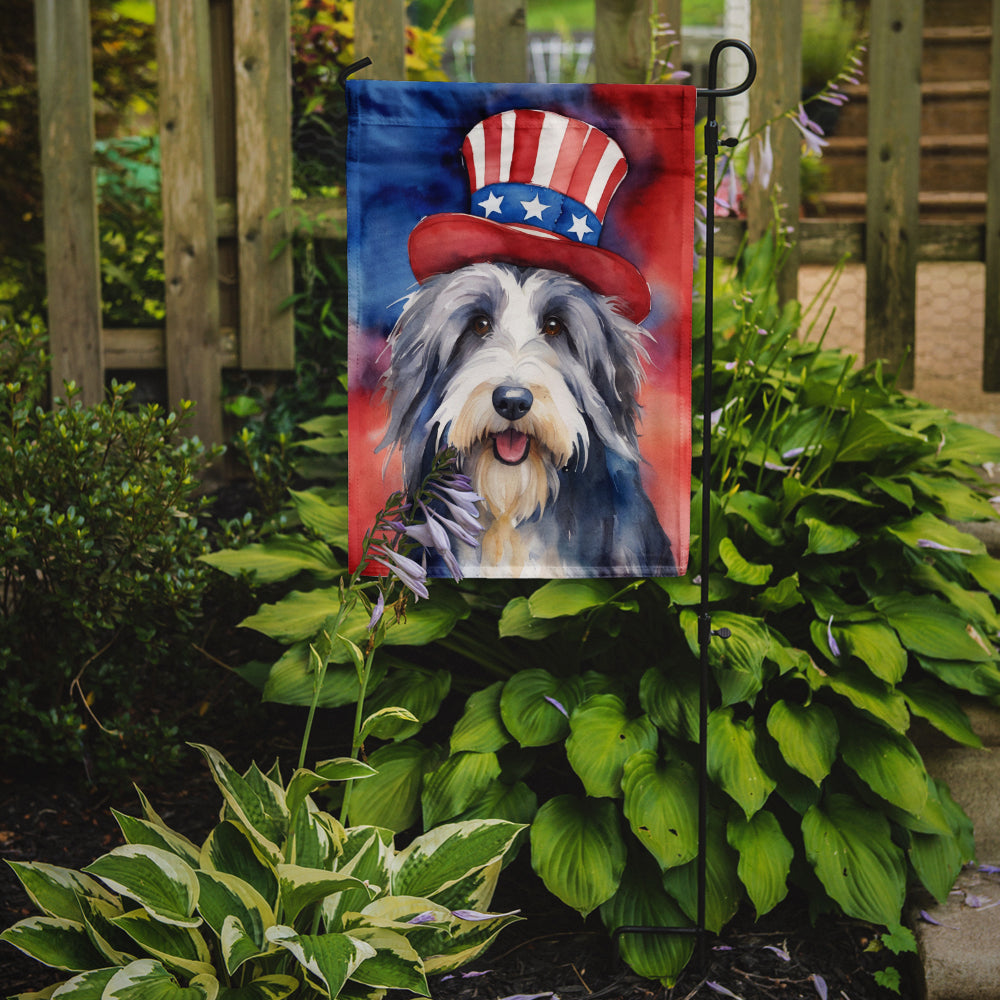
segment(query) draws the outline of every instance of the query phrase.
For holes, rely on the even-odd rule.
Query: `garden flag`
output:
[[[439,451],[450,447],[480,498],[481,543],[459,546],[458,561],[466,576],[513,577],[674,576],[687,570],[691,471],[691,304],[694,215],[694,88],[672,86],[454,84],[350,81],[347,191],[349,263],[349,520],[351,566],[358,566],[365,532],[392,491],[418,488]],[[429,575],[448,572],[431,561]]]

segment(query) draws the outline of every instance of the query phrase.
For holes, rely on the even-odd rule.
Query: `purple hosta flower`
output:
[[[373,631],[376,627],[381,619],[385,608],[384,594],[379,590],[377,600],[372,612],[367,628],[369,632]]]
[[[749,184],[758,183],[763,190],[769,189],[774,165],[774,156],[771,141],[771,126],[767,125],[762,136],[758,137],[756,142],[751,144],[747,170],[747,180]]]
[[[990,874],[1000,874],[1000,866],[989,864],[982,864],[984,865],[979,865],[977,870],[983,873]]]
[[[551,696],[545,695],[543,699],[552,705],[563,715],[568,718],[569,714],[566,709],[558,700]]]
[[[491,974],[493,970],[485,970],[481,971],[468,971],[455,974],[448,974],[441,977],[439,981],[443,982],[457,978],[466,979],[476,978]]]
[[[500,917],[514,916],[520,913],[520,910],[509,911],[505,913],[489,913],[465,909],[460,909],[456,910],[451,910],[452,915],[462,920],[473,922],[485,921]]]
[[[919,538],[917,541],[917,547],[970,555],[972,554],[972,550],[950,546],[928,539]]]
[[[808,151],[818,156],[822,156],[822,150],[828,143],[823,137],[824,133],[821,127],[809,117],[801,103],[800,102],[797,114],[792,116],[791,120],[801,134]]]
[[[437,918],[435,913],[432,911],[424,911],[407,921],[408,924],[417,925],[434,922]]]
[[[706,981],[705,985],[714,992],[732,998],[735,1000],[743,1000],[740,996],[719,983],[712,981]]]
[[[763,948],[772,952],[785,962],[790,962],[790,954],[785,948],[772,945],[765,945]]]
[[[821,1000],[827,1000],[828,994],[828,987],[823,977],[817,974],[813,974],[810,978],[812,979],[814,987]]]
[[[385,544],[377,544],[371,546],[369,550],[369,558],[388,569],[406,587],[417,597],[427,598],[429,594],[426,584],[426,569],[414,560],[390,548]]]
[[[739,181],[732,158],[729,157],[722,184],[715,194],[715,204],[717,210],[727,214],[737,214],[741,197]]]
[[[834,637],[832,630],[833,615],[831,614],[828,620],[827,633],[828,644],[831,652],[834,657],[839,658],[841,655],[841,651],[839,646]]]

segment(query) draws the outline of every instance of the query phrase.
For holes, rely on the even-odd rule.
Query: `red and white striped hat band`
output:
[[[470,181],[471,214],[447,213],[426,217],[413,229],[409,241],[410,263],[418,282],[476,261],[497,261],[548,268],[571,274],[596,291],[617,299],[621,313],[638,322],[648,314],[651,296],[646,281],[629,261],[597,246],[608,206],[628,170],[626,159],[619,145],[602,131],[582,121],[542,110],[520,109],[499,113],[477,124],[465,137],[462,151]]]

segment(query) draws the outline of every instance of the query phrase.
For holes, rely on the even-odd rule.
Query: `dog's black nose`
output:
[[[495,411],[502,417],[509,420],[518,420],[528,413],[533,403],[533,394],[526,388],[506,385],[502,385],[493,390],[492,401]]]

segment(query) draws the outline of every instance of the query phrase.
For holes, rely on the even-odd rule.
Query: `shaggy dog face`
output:
[[[485,530],[481,553],[465,552],[459,558],[482,575],[540,565],[558,575],[571,574],[579,559],[594,559],[608,570],[639,569],[645,555],[631,550],[647,541],[629,540],[635,529],[618,523],[624,514],[636,514],[669,545],[638,482],[637,394],[642,378],[645,331],[616,313],[612,301],[560,272],[479,262],[429,279],[411,296],[390,337],[391,363],[384,382],[390,409],[389,427],[380,446],[400,449],[406,488],[418,487],[435,452],[448,444],[458,450],[460,466],[481,496]]]

